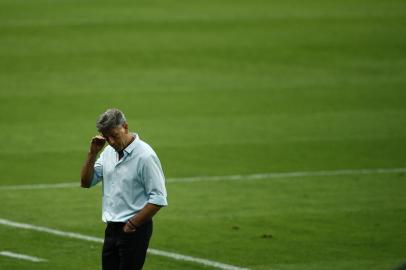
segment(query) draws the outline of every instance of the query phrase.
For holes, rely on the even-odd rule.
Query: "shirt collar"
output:
[[[137,142],[138,144],[139,138],[139,137],[137,133],[133,133],[134,139],[135,140],[122,151],[124,151],[128,153],[129,154],[133,151],[136,146]]]

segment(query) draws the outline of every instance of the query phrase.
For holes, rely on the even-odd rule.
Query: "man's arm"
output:
[[[104,146],[106,141],[102,136],[96,136],[92,138],[92,139],[89,152],[88,153],[87,157],[81,170],[81,187],[85,188],[89,188],[90,187],[93,176],[94,171],[94,167],[97,157],[98,154]]]
[[[145,190],[148,195],[148,199],[147,203],[141,211],[131,218],[123,228],[125,232],[132,232],[136,230],[140,226],[148,221],[163,207],[167,205],[166,194],[166,189],[162,170],[159,159],[155,156],[150,155],[152,156],[148,156],[143,160],[144,164],[142,171],[143,182]]]
[[[126,225],[124,226],[123,230],[128,233],[136,231],[137,227],[139,227],[150,220],[151,220],[154,215],[159,211],[162,206],[157,205],[149,203],[147,203],[144,207],[144,208],[128,221]]]

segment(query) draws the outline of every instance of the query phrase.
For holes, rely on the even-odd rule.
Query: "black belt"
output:
[[[115,229],[123,228],[126,223],[120,222],[109,222],[108,221],[107,226],[112,228]]]
[[[111,228],[116,229],[122,228],[124,227],[126,223],[122,222],[107,222],[107,226]],[[140,228],[146,226],[148,226],[151,222],[152,224],[152,220],[150,220],[140,226],[138,227]]]

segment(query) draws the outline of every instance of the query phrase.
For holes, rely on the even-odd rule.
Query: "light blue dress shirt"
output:
[[[137,134],[134,134],[135,140],[128,146],[124,150],[124,156],[119,160],[118,153],[109,145],[106,146],[95,163],[91,187],[102,181],[103,185],[102,212],[102,218],[103,222],[126,222],[135,215],[148,203],[163,206],[167,206],[167,195],[164,176],[160,162],[155,152],[148,144],[141,140]]]

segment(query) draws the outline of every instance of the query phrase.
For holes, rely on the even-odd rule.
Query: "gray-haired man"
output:
[[[165,181],[160,162],[154,150],[147,144],[141,140],[137,134],[129,132],[128,125],[123,113],[117,109],[109,109],[99,117],[96,126],[100,134],[92,138],[89,151],[81,172],[81,186],[85,188],[92,187],[102,180],[103,184],[102,220],[107,224],[102,254],[102,270],[129,270],[142,269],[152,231],[152,218],[160,208],[167,205]],[[97,160],[97,155],[103,148],[107,140],[107,144]]]

